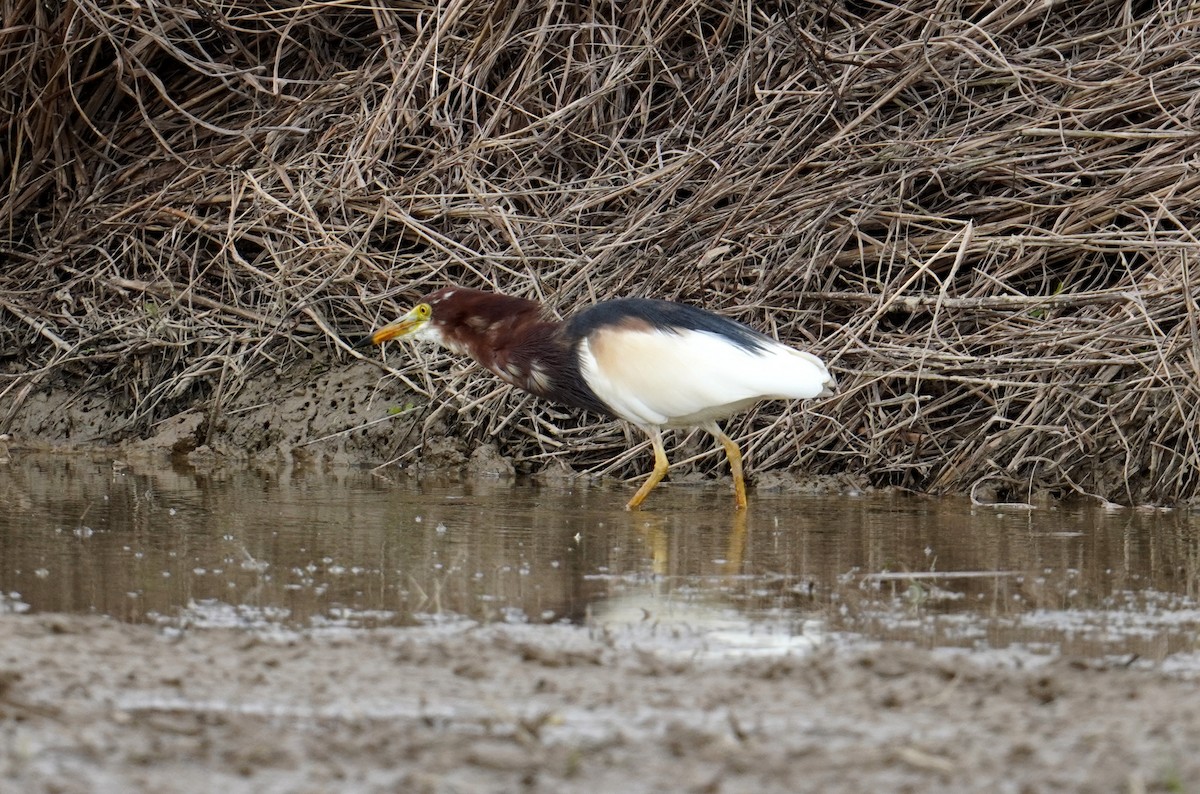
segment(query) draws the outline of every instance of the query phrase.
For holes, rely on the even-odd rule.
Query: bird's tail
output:
[[[793,349],[793,352],[797,354],[815,366],[825,378],[822,384],[822,390],[814,397],[821,398],[833,396],[836,392],[838,387],[836,379],[829,371],[822,359],[815,355],[807,352]]]

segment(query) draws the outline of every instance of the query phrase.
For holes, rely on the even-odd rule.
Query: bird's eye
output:
[[[431,314],[431,308],[427,303],[422,303],[415,307],[416,314],[422,319],[428,318]]]

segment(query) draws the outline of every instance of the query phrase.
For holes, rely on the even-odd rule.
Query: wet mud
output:
[[[1033,669],[998,666],[898,645],[869,649],[828,649],[801,656],[696,660],[657,652],[654,644],[568,626],[478,626],[299,633],[213,629],[165,632],[93,617],[1,616],[0,777],[15,791],[581,791],[1189,791],[1199,778],[1200,714],[1194,682],[1159,673],[1059,659]]]
[[[1194,695],[1200,676],[1200,529],[1190,513],[1103,510],[1086,504],[1017,511],[896,495],[758,493],[745,514],[732,511],[720,484],[665,485],[653,509],[628,515],[621,487],[548,486],[493,477],[456,482],[343,472],[144,465],[100,457],[22,455],[0,468],[0,789],[19,791],[782,791],[1188,791],[1200,784],[1200,699]]]

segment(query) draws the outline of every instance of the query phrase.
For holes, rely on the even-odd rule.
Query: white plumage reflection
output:
[[[507,382],[546,399],[628,421],[649,434],[656,462],[650,476],[627,503],[627,509],[637,509],[666,473],[669,465],[662,441],[662,429],[699,427],[711,434],[724,447],[733,477],[737,507],[747,504],[740,449],[721,429],[718,422],[765,399],[807,399],[832,395],[836,382],[820,358],[785,345],[732,320],[682,303],[636,298],[605,301],[584,309],[566,321],[555,320],[537,301],[453,286],[430,293],[402,318],[372,333],[364,342],[376,344],[403,336],[437,343],[456,353],[465,354]]]

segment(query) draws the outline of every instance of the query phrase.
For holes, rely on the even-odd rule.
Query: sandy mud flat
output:
[[[85,616],[0,615],[0,780],[5,791],[48,792],[189,791],[262,792],[333,791],[491,792],[514,791],[989,791],[1191,791],[1200,783],[1200,697],[1189,677],[1095,661],[966,658],[953,652],[916,650],[892,644],[857,647],[823,646],[810,653],[716,657],[679,651],[688,646],[627,631],[565,626],[455,624],[425,628],[327,631],[162,629]]]

